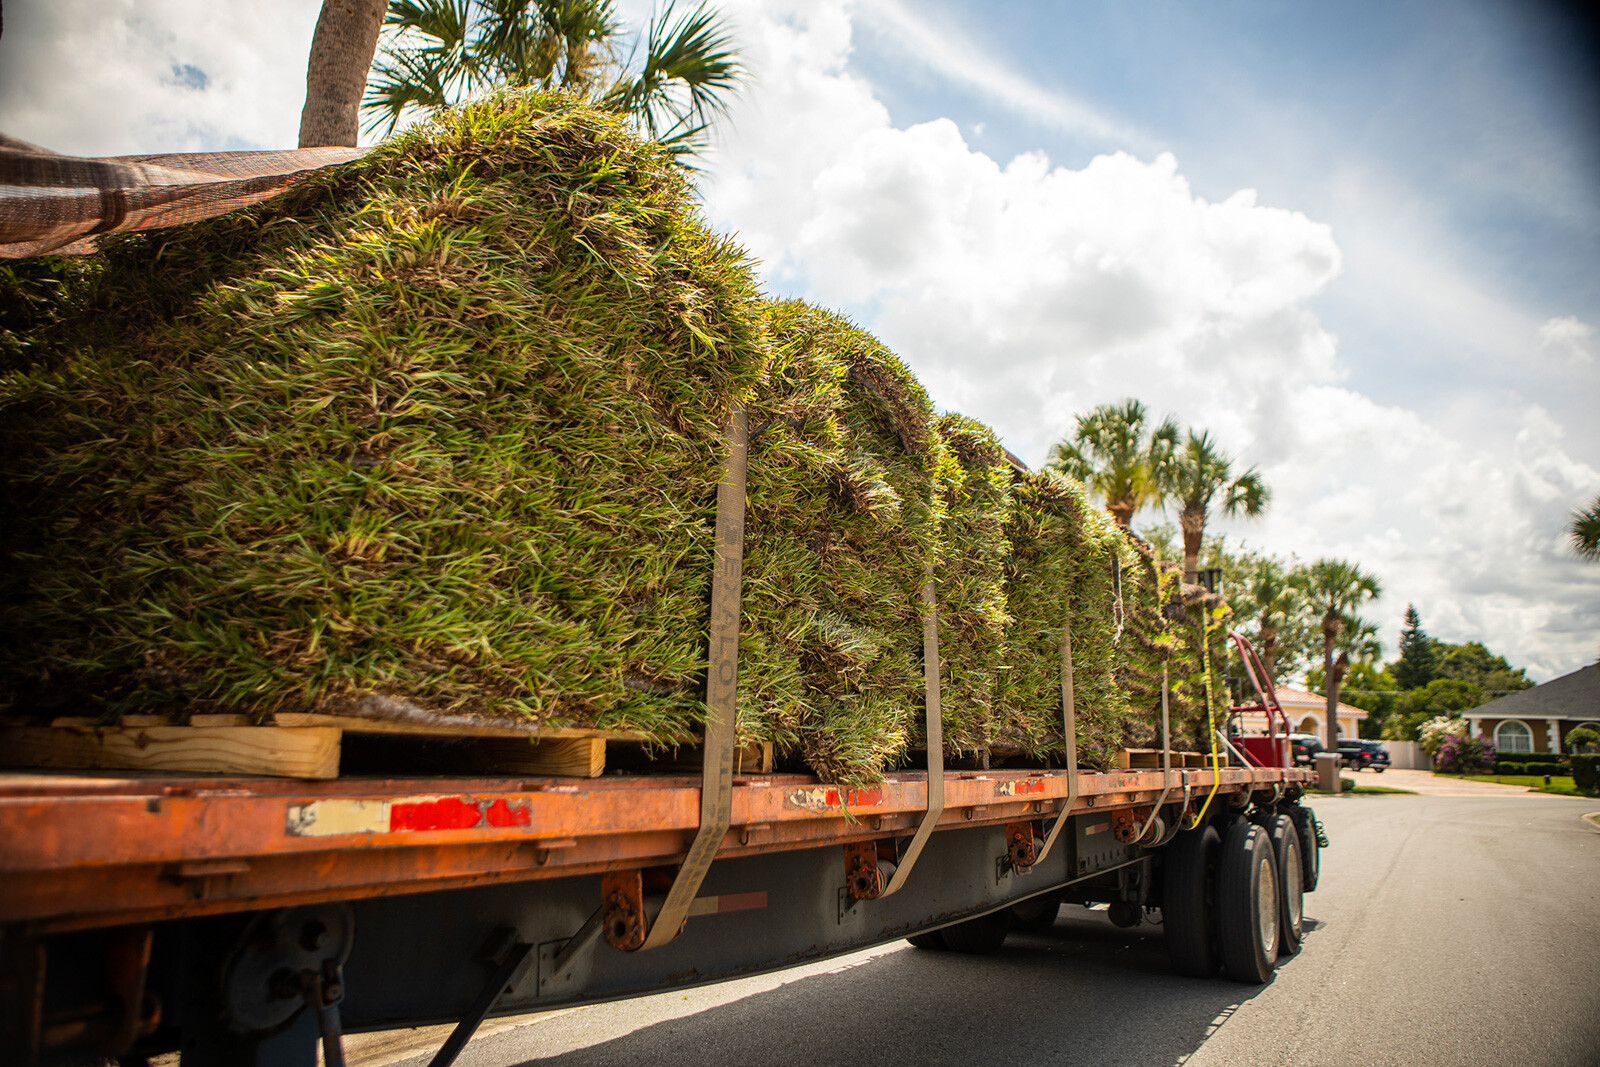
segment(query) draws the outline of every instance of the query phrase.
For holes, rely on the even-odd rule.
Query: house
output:
[[[1326,699],[1323,695],[1279,684],[1276,688],[1277,698],[1289,721],[1291,732],[1313,734],[1320,739],[1324,738]],[[1359,723],[1367,718],[1367,711],[1340,702],[1338,706],[1337,727],[1340,736],[1359,737]],[[1266,723],[1263,715],[1255,713],[1241,715],[1241,730],[1248,734],[1266,734]]]
[[[1464,712],[1473,736],[1485,736],[1501,753],[1530,752],[1566,752],[1571,748],[1565,741],[1571,731],[1583,726],[1600,731],[1600,664],[1593,664],[1533,688],[1517,692]]]

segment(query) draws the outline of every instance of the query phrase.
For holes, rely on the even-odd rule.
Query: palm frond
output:
[[[697,144],[711,119],[726,109],[726,96],[737,84],[742,74],[730,33],[715,14],[703,2],[681,17],[669,3],[652,22],[646,35],[644,60],[637,74],[619,80],[602,99],[602,103],[638,117],[650,135],[666,144]]]
[[[1600,497],[1597,497],[1588,507],[1574,512],[1568,530],[1571,545],[1575,553],[1581,558],[1593,561],[1600,561]]]

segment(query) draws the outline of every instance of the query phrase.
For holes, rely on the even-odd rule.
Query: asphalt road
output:
[[[1323,798],[1315,805],[1331,837],[1319,890],[1307,897],[1306,914],[1315,923],[1302,948],[1264,988],[1182,978],[1171,973],[1159,928],[1119,931],[1097,912],[1065,907],[1055,929],[1043,935],[1013,935],[999,955],[981,958],[920,951],[898,944],[771,976],[504,1022],[474,1041],[458,1063],[474,1067],[684,1064],[792,1065],[1026,1064],[1367,1067],[1384,1064],[1570,1067],[1600,1066],[1600,831],[1579,817],[1599,806],[1593,800],[1515,794],[1489,797],[1390,796]],[[439,1035],[403,1032],[368,1045],[354,1062],[423,1067]]]

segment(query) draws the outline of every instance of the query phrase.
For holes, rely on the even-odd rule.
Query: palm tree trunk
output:
[[[1269,686],[1275,689],[1276,679],[1277,628],[1263,621],[1259,629],[1259,633],[1261,641],[1260,658],[1267,676],[1266,680]]]
[[[1131,518],[1137,510],[1137,503],[1131,495],[1126,495],[1115,499],[1108,498],[1106,502],[1107,509],[1117,525],[1126,530],[1131,529]]]
[[[1179,516],[1184,548],[1184,582],[1191,584],[1195,583],[1198,570],[1198,558],[1201,548],[1206,515],[1203,508],[1197,510],[1186,507]]]
[[[387,7],[387,0],[323,0],[309,55],[307,77],[307,95],[302,114],[299,139],[299,147],[341,146],[356,147],[359,128],[359,107]]]
[[[1326,693],[1325,745],[1327,751],[1337,752],[1337,739],[1338,678],[1334,675],[1334,645],[1338,635],[1340,620],[1339,613],[1330,607],[1323,617],[1322,628],[1324,639],[1324,678]]]

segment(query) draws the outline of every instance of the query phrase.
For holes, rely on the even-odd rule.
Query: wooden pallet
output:
[[[1159,769],[1162,765],[1162,751],[1154,749],[1123,749],[1117,753],[1115,765],[1118,769]],[[1173,768],[1195,768],[1208,766],[1211,758],[1206,754],[1195,752],[1172,752],[1170,764]]]
[[[239,715],[197,715],[181,726],[162,716],[127,716],[115,727],[98,726],[89,718],[58,718],[45,725],[13,718],[0,723],[0,766],[20,768],[108,769],[329,779],[344,773],[387,774],[513,774],[535,776],[599,777],[607,767],[608,745],[625,765],[643,771],[700,772],[700,752],[694,745],[662,751],[646,748],[644,734],[563,727],[530,731],[514,727],[417,724],[308,713],[276,715],[274,725],[256,725]],[[770,742],[745,745],[735,753],[736,773],[770,773],[773,765],[773,746]]]

